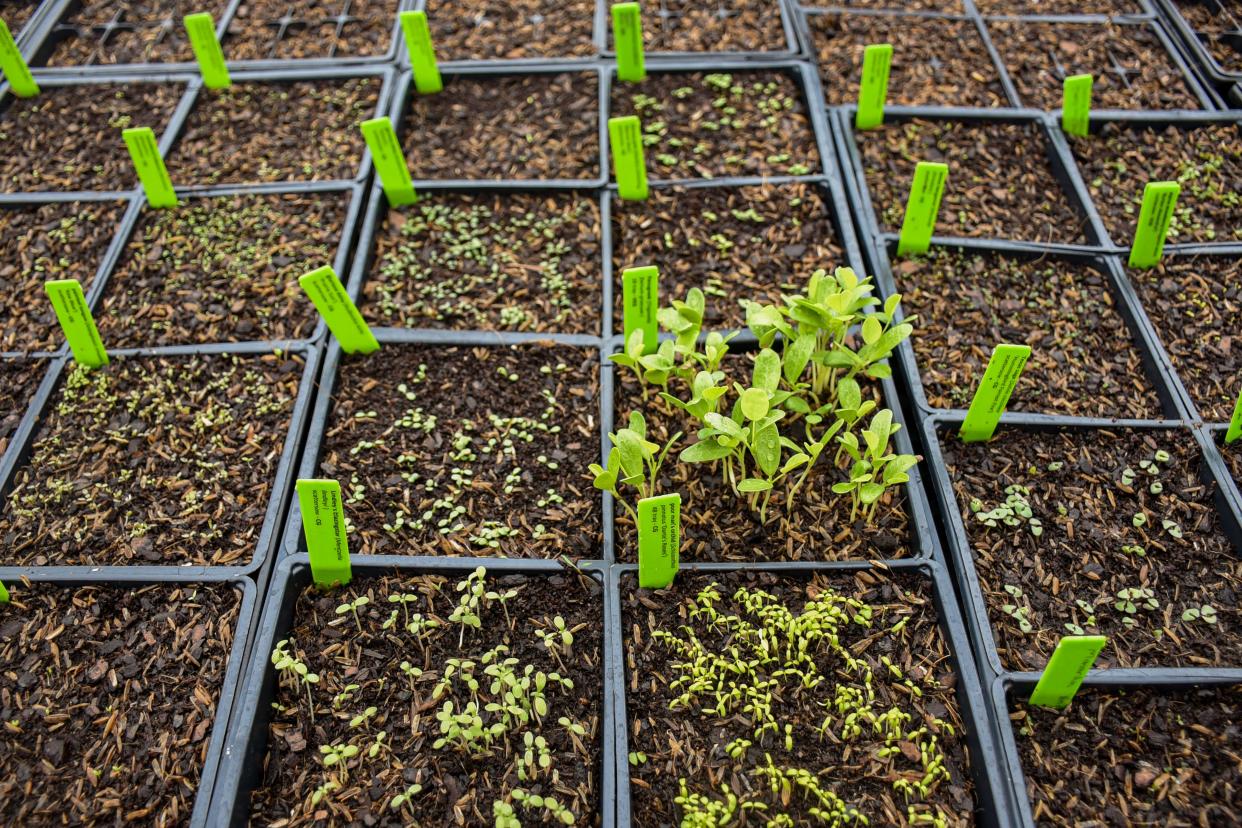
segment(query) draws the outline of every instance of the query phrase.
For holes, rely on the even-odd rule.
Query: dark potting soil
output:
[[[965,728],[955,697],[956,676],[926,579],[907,573],[887,575],[879,570],[804,578],[751,573],[680,574],[667,591],[639,590],[631,575],[621,581],[626,651],[626,711],[633,825],[750,824],[743,815],[756,807],[761,822],[787,814],[789,826],[819,824],[814,809],[837,814],[841,824],[904,825],[917,822],[916,815],[939,816],[947,826],[973,825],[973,788],[967,767]],[[693,822],[713,812],[717,822]]]
[[[7,192],[111,190],[127,190],[137,185],[133,164],[121,135],[124,128],[150,126],[159,138],[185,89],[182,84],[127,83],[114,85],[42,86],[40,94],[27,100],[8,95],[0,112],[0,141],[12,149],[0,156],[0,190]]]
[[[0,321],[0,351],[54,350],[64,341],[50,302],[37,302],[33,298],[43,296],[43,283],[51,279],[77,279],[88,294],[98,269],[118,229],[125,208],[122,202],[90,202],[75,201],[22,206],[0,209]]]
[[[887,101],[889,105],[932,105],[986,107],[1008,106],[1008,102],[995,67],[973,21],[936,18],[825,13],[807,16],[827,103],[833,105],[857,103],[865,47],[872,44],[889,42],[894,48]]]
[[[779,305],[781,293],[801,292],[813,271],[847,265],[844,251],[819,189],[807,183],[729,188],[653,188],[647,201],[612,200],[614,330],[623,332],[622,273],[627,267],[658,265],[664,304],[671,298],[684,299],[689,288],[699,287],[707,296],[703,325],[705,331],[744,328],[746,319],[740,298]]]
[[[906,2],[899,0],[840,0],[840,2],[833,2],[832,5],[852,9],[885,10],[906,10],[929,11],[940,13],[959,14],[965,13],[961,0],[910,0]]]
[[[1154,269],[1128,269],[1127,273],[1178,375],[1202,417],[1213,422],[1229,422],[1239,392],[1238,382],[1242,372],[1242,342],[1234,343],[1235,323],[1242,310],[1242,259],[1212,256],[1170,256]]]
[[[1085,73],[1094,75],[1091,105],[1093,109],[1201,109],[1200,104],[1185,83],[1182,74],[1151,28],[1146,25],[1086,22],[1080,23],[993,20],[988,23],[991,37],[1016,88],[1023,105],[1046,110],[1059,109],[1063,100],[1064,77]]]
[[[780,4],[775,0],[719,0],[709,3],[694,2],[690,0],[661,0],[657,7],[645,8],[642,21],[644,49],[650,52],[749,52],[783,51],[788,48],[781,17]],[[614,48],[610,15],[608,19],[608,43],[610,49]],[[622,0],[613,0],[611,5]]]
[[[47,42],[54,45],[47,59],[47,66],[76,66],[142,63],[193,62],[195,58],[183,24],[186,4],[177,0],[82,0],[76,9],[63,17],[53,29]],[[228,5],[224,0],[209,0],[193,6],[195,11],[209,13],[218,22]]]
[[[588,57],[595,55],[594,35],[596,3],[592,0],[514,0],[501,4],[485,0],[427,0],[426,9],[432,40],[440,60],[498,60],[502,59]]]
[[[654,73],[638,84],[613,83],[610,117],[637,115],[642,123],[647,170],[652,179],[685,179],[736,176],[804,175],[820,171],[818,151],[802,90],[791,75],[781,71],[736,71],[729,73]]]
[[[388,345],[368,357],[343,359],[318,467],[342,484],[345,512],[352,527],[349,544],[357,554],[377,554],[599,558],[602,554],[601,500],[585,473],[589,464],[600,460],[598,355],[594,350],[539,343],[521,346],[480,348]]]
[[[1129,129],[1123,123],[1105,122],[1097,134],[1086,138],[1067,136],[1094,203],[1103,220],[1114,244],[1129,245],[1133,240],[1142,203],[1144,185],[1149,181],[1177,181],[1182,186],[1168,235],[1169,243],[1242,241],[1242,132],[1237,124],[1216,124],[1181,128],[1170,126],[1160,129]]]
[[[101,309],[95,314],[103,341],[114,347],[144,347],[183,344],[308,338],[319,318],[296,280],[302,273],[334,260],[349,200],[347,192],[310,195],[252,195],[187,199],[175,210],[147,208],[110,278]]]
[[[0,817],[7,825],[135,823],[154,825],[187,825],[194,806],[242,602],[239,589],[229,584],[67,587],[41,583],[26,587],[10,584],[14,602],[0,610],[0,653],[7,668],[0,672],[0,713],[5,723],[0,738]]]
[[[582,72],[485,77],[465,75],[444,75],[444,91],[434,95],[419,95],[411,89],[407,111],[400,127],[405,155],[415,179],[591,179],[600,175],[599,116],[599,86],[596,74]]]
[[[493,825],[506,808],[524,824],[560,823],[551,817],[549,799],[582,826],[600,825],[606,804],[601,802],[603,716],[602,711],[602,602],[599,586],[582,575],[482,577],[473,627],[453,615],[459,601],[474,594],[471,579],[405,575],[361,580],[326,594],[309,587],[298,596],[284,650],[320,679],[312,685],[300,683],[291,669],[280,679],[261,784],[250,799],[253,823],[295,826],[342,824]],[[475,715],[482,733],[472,740],[449,730],[451,713],[464,731]],[[327,764],[328,754],[351,750],[357,755]],[[572,639],[566,646],[557,620]]]
[[[0,361],[0,457],[8,450],[10,440],[27,411],[33,396],[43,378],[50,363],[46,360],[4,359]]]
[[[41,0],[0,0],[0,19],[4,20],[12,35],[16,39],[36,10],[40,6]]]
[[[1094,824],[1125,825],[1235,825],[1242,821],[1242,788],[1236,754],[1242,735],[1237,724],[1242,713],[1242,695],[1237,687],[1187,690],[1127,689],[1084,689],[1065,711],[1036,707],[1020,702],[1011,702],[1010,719],[1015,731],[1032,812],[1038,825],[1077,826]]]
[[[374,255],[363,288],[362,311],[388,327],[557,332],[599,335],[601,325],[602,269],[600,212],[596,198],[576,193],[505,193],[483,194],[424,192],[414,206],[388,210],[375,237]]]
[[[883,231],[900,231],[910,186],[918,161],[946,162],[950,169],[935,230],[937,235],[991,238],[1057,243],[1085,243],[1085,217],[1078,213],[1054,176],[1047,154],[1046,137],[1034,123],[953,122],[916,119],[886,124],[879,129],[853,133],[861,151],[867,185]]]
[[[228,60],[309,59],[372,57],[386,55],[392,43],[399,0],[242,0],[230,22],[221,45]]]
[[[1055,0],[975,0],[976,9],[983,14],[1010,15],[1116,15],[1143,14],[1143,9],[1135,0]]]
[[[292,82],[240,82],[225,90],[201,89],[178,140],[166,160],[170,176],[175,184],[255,183],[285,181],[347,180],[357,177],[365,145],[359,124],[375,114],[382,83],[376,76]]]
[[[1199,40],[1216,61],[1223,72],[1242,73],[1242,52],[1237,44],[1237,33],[1242,26],[1242,8],[1235,7],[1232,13],[1217,13],[1206,2],[1173,0],[1173,5],[1195,32]],[[1224,8],[1228,8],[1228,3],[1223,3]]]
[[[973,254],[936,248],[927,258],[894,260],[894,277],[905,314],[918,314],[917,333],[911,338],[928,404],[935,408],[968,408],[996,343],[1028,344],[1033,350],[1007,410],[1081,416],[1158,419],[1163,415],[1159,399],[1143,368],[1139,347],[1118,309],[1108,276],[1089,265],[1051,259],[1025,261],[992,253]]]
[[[33,443],[30,458],[16,471],[14,486],[0,513],[0,531],[11,565],[245,565],[251,560],[268,511],[268,503],[304,365],[300,356],[115,357],[109,366],[97,369],[72,366],[50,401]]]
[[[971,548],[1002,666],[1008,670],[1042,670],[1060,637],[1069,633],[1107,635],[1110,641],[1097,667],[1217,667],[1239,663],[1239,599],[1242,594],[1242,562],[1226,536],[1214,504],[1214,486],[1202,482],[1203,460],[1189,434],[1183,430],[1038,432],[1007,428],[989,443],[963,444],[953,432],[941,431],[941,444]]]

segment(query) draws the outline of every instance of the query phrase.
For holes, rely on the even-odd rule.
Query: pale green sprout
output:
[[[359,609],[369,604],[370,600],[368,596],[363,595],[356,598],[352,601],[348,601],[338,606],[335,611],[337,615],[343,615],[347,613],[352,613],[356,623],[359,633],[363,632],[358,613]]]
[[[1209,624],[1215,625],[1218,619],[1218,615],[1216,610],[1213,606],[1204,604],[1200,607],[1191,607],[1184,611],[1181,616],[1182,620],[1188,622],[1197,620],[1201,620]]]
[[[842,449],[853,461],[849,474],[849,480],[836,483],[832,488],[834,493],[850,495],[852,500],[851,521],[861,512],[867,521],[871,521],[886,490],[909,481],[908,471],[920,460],[916,455],[899,455],[888,451],[891,437],[901,428],[900,424],[892,422],[892,410],[884,409],[873,415],[869,428],[862,431],[863,444],[859,444],[856,436],[851,432],[845,432],[837,438]]]
[[[325,768],[335,767],[339,768],[341,781],[346,781],[348,777],[347,768],[348,760],[357,756],[360,752],[359,747],[351,744],[344,744],[340,745],[320,745],[321,762]]]
[[[597,464],[590,464],[589,468],[595,488],[607,492],[630,513],[637,524],[637,511],[620,495],[619,486],[627,486],[637,490],[637,500],[655,496],[658,473],[672,447],[681,434],[675,434],[663,448],[647,439],[647,425],[642,413],[632,412],[629,418],[629,426],[609,435],[612,445],[605,468]]]
[[[288,639],[277,642],[270,659],[278,671],[292,676],[296,683],[300,681],[306,688],[308,699],[311,720],[314,721],[314,704],[311,692],[311,685],[319,683],[320,678],[317,673],[310,672],[305,664],[287,651]]]
[[[422,784],[415,783],[408,786],[403,792],[392,797],[389,804],[389,810],[397,810],[408,803],[412,798],[422,791]]]

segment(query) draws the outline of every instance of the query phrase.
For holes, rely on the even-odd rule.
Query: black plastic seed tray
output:
[[[1216,40],[1238,55],[1239,62],[1242,66],[1242,18],[1235,10],[1232,14],[1226,5],[1218,0],[1154,0],[1162,15],[1189,55],[1209,82],[1219,88],[1226,88],[1231,84],[1242,82],[1242,71],[1225,67],[1205,42],[1205,38]],[[1179,9],[1179,4],[1199,6],[1207,10],[1214,23],[1219,23],[1219,31],[1199,31],[1184,16]]]

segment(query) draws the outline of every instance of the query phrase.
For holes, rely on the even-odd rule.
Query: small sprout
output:
[[[352,601],[348,601],[338,606],[335,611],[337,615],[342,615],[346,613],[352,613],[356,623],[359,633],[363,632],[358,614],[358,609],[370,603],[369,597],[364,595],[357,598]]]
[[[415,783],[408,786],[405,791],[394,796],[389,803],[390,810],[396,810],[400,808],[412,799],[412,798],[423,790],[421,784]]]
[[[1146,514],[1142,512],[1135,514],[1132,518],[1132,525],[1136,528],[1140,528],[1146,524],[1147,520]]]
[[[1149,490],[1152,495],[1160,495],[1163,491],[1163,484],[1158,480],[1151,483]]]
[[[646,763],[648,759],[647,755],[642,752],[629,752],[628,757],[629,765],[636,766]]]
[[[1181,539],[1183,535],[1181,528],[1176,522],[1166,519],[1162,519],[1162,526],[1168,534],[1177,539]]]
[[[1120,480],[1122,484],[1127,487],[1132,486],[1136,479],[1136,474],[1132,468],[1127,467],[1122,471]]]
[[[1167,463],[1171,462],[1171,456],[1166,450],[1157,450],[1154,455],[1155,460],[1160,463]]]
[[[1189,622],[1197,620],[1202,620],[1209,624],[1216,624],[1218,619],[1217,612],[1214,607],[1205,604],[1198,608],[1194,607],[1189,608],[1182,613],[1181,618],[1184,621]]]

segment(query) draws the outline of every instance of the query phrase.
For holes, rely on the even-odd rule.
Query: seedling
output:
[[[336,607],[335,611],[337,615],[342,615],[346,613],[351,613],[355,620],[359,633],[363,632],[358,613],[358,609],[369,604],[371,599],[364,595],[356,598],[352,601],[348,601]]]
[[[873,519],[879,502],[888,488],[908,482],[910,478],[907,472],[918,463],[919,457],[912,455],[898,455],[888,450],[891,437],[901,428],[900,424],[892,423],[892,411],[885,409],[875,413],[868,429],[862,431],[864,443],[860,446],[853,432],[845,432],[837,438],[842,450],[853,460],[849,480],[836,483],[831,489],[837,494],[850,494],[852,502],[851,520],[855,519],[861,510],[868,523]]]
[[[1217,623],[1218,618],[1216,609],[1213,606],[1204,604],[1200,607],[1191,607],[1185,610],[1181,616],[1182,620],[1188,622],[1200,620],[1213,625]]]
[[[647,439],[646,419],[638,412],[631,412],[629,419],[629,426],[609,435],[612,444],[606,468],[594,463],[589,466],[595,488],[607,492],[630,513],[636,524],[638,519],[635,509],[621,496],[618,485],[630,486],[638,491],[637,500],[656,495],[656,482],[659,471],[668,453],[681,434],[675,434],[663,448]]]
[[[318,683],[321,678],[315,673],[310,672],[305,664],[286,650],[289,642],[285,639],[278,642],[272,653],[271,660],[277,671],[293,678],[295,685],[299,682],[305,686],[310,707],[311,720],[314,721],[314,704],[311,692],[311,685]]]

